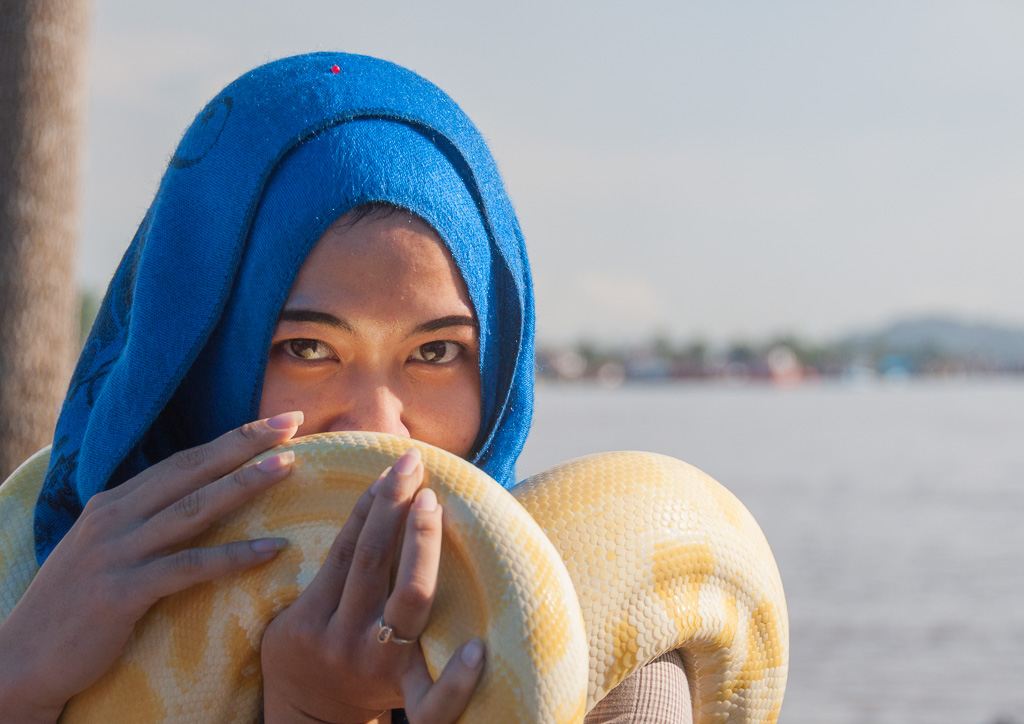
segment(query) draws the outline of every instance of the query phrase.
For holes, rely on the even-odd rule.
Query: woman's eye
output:
[[[413,359],[434,364],[441,364],[453,361],[458,355],[461,350],[460,344],[450,341],[432,341],[419,346],[412,356]]]
[[[300,339],[288,340],[285,344],[285,348],[290,355],[299,358],[309,360],[318,360],[327,359],[332,356],[332,350],[328,345],[321,341],[313,339]]]

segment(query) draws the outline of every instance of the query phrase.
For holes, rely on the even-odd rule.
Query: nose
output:
[[[399,396],[387,386],[380,385],[350,387],[344,392],[345,399],[338,400],[338,408],[331,418],[328,429],[332,431],[359,431],[388,433],[406,437],[412,437],[403,419],[404,406]]]

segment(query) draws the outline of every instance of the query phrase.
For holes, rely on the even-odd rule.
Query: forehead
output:
[[[475,315],[465,283],[449,251],[431,226],[414,215],[399,212],[382,217],[370,216],[351,223],[344,217],[329,228],[316,244],[298,273],[286,306],[303,306],[377,315],[430,314],[434,313]]]

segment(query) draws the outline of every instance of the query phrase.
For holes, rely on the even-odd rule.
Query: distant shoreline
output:
[[[630,381],[667,381],[671,380],[747,382],[760,382],[789,386],[828,380],[866,382],[874,380],[897,381],[909,378],[1024,377],[1024,330],[942,317],[923,317],[897,322],[873,332],[850,335],[830,343],[814,344],[791,335],[778,337],[763,343],[740,342],[718,347],[699,340],[677,343],[661,337],[632,347],[609,347],[586,341],[569,346],[540,346],[536,357],[538,377],[565,381],[591,379],[611,387]]]

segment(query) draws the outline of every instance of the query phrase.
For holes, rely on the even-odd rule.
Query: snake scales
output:
[[[287,537],[291,543],[273,562],[163,598],[141,621],[121,658],[101,680],[67,704],[62,722],[254,722],[260,715],[259,645],[265,625],[310,582],[342,522],[363,490],[412,444],[422,449],[426,478],[445,510],[443,554],[433,617],[421,640],[429,666],[435,678],[458,645],[474,635],[486,640],[487,666],[463,721],[578,722],[609,690],[636,669],[667,650],[680,649],[690,684],[695,722],[777,722],[786,680],[788,659],[788,618],[779,574],[765,538],[752,517],[731,493],[695,468],[669,457],[637,452],[606,453],[568,462],[531,478],[509,493],[466,461],[431,446],[381,433],[330,433],[299,438],[260,457],[291,447],[297,458],[289,480],[233,512],[196,542],[200,545],[271,535]],[[7,616],[37,570],[32,545],[32,511],[49,455],[44,450],[23,464],[0,489],[0,621]]]

